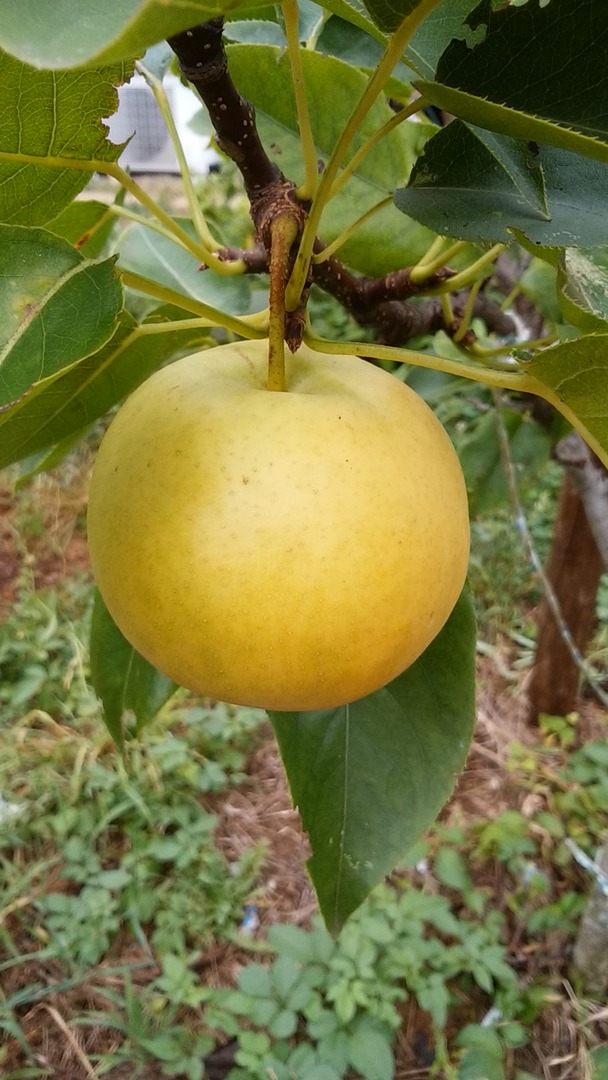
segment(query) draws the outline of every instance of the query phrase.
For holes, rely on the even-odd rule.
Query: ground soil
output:
[[[268,731],[251,753],[248,764],[249,783],[241,789],[232,789],[217,799],[213,809],[220,815],[216,840],[231,860],[263,839],[268,849],[258,893],[261,930],[271,922],[289,921],[308,927],[317,905],[304,867],[309,852],[296,813],[292,808],[275,744]],[[442,815],[445,821],[492,817],[506,807],[515,807],[532,818],[543,806],[543,793],[531,794],[518,790],[506,765],[508,745],[515,739],[525,742],[533,736],[526,722],[526,676],[513,681],[500,674],[509,668],[508,646],[497,646],[496,658],[480,660],[476,731],[470,754],[453,796]],[[34,532],[23,524],[23,509],[15,502],[9,482],[0,487],[0,619],[7,613],[23,580],[37,587],[52,585],[76,570],[86,572],[88,564],[83,518],[87,473],[86,461],[65,492],[52,478],[39,480],[38,524]],[[524,982],[542,973],[559,991],[559,1005],[543,1014],[530,1047],[518,1055],[517,1066],[547,1080],[585,1080],[579,1003],[569,981],[569,942],[558,933],[541,955],[532,947],[520,945],[521,928],[514,919],[510,924],[509,955]],[[84,1009],[107,1008],[107,1000],[98,997],[105,973],[96,971],[96,989],[87,986],[57,994],[34,1006],[20,1019],[46,1080],[91,1080],[93,1073],[90,1056],[110,1048],[118,1037],[107,1030],[70,1027],[70,1017]],[[431,1075],[432,1049],[427,1019],[411,1002],[403,1009],[403,1025],[397,1039],[396,1080],[421,1080]],[[201,980],[210,985],[230,985],[246,958],[233,944],[215,944],[198,963]],[[591,735],[605,734],[605,719],[591,701],[580,701],[582,732]],[[608,1043],[608,1010],[589,1007],[585,1015],[596,1039]],[[24,984],[57,978],[52,965],[34,963],[19,968]],[[209,1061],[209,1077],[219,1080],[226,1075],[229,1047]],[[498,864],[478,883],[491,885],[500,907],[502,865]],[[479,1020],[480,1001],[463,1001],[459,1025],[468,1018]],[[3,1076],[24,1064],[18,1045],[13,1042]],[[137,947],[125,941],[120,960],[130,963],[138,958]],[[134,1073],[126,1066],[105,1074],[111,1080],[126,1080]],[[157,1066],[141,1074],[143,1080],[162,1080]],[[12,994],[18,987],[8,980],[2,989]],[[105,984],[111,990],[114,978],[108,974]],[[155,977],[148,969],[141,979]]]

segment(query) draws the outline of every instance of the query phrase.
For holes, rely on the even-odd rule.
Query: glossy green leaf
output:
[[[126,640],[113,621],[100,595],[96,591],[91,625],[90,644],[90,662],[92,686],[103,704],[105,724],[118,747],[123,745],[125,733],[125,713],[130,712],[135,715],[137,732],[151,721],[175,691],[176,685],[150,665]]]
[[[0,406],[17,401],[33,384],[57,375],[63,370],[100,348],[113,335],[122,305],[122,290],[113,259],[97,262],[85,258],[65,241],[42,229],[28,229],[18,226],[0,226],[0,273],[4,286],[0,294]]]
[[[255,104],[258,129],[269,154],[285,174],[299,183],[304,178],[297,116],[288,58],[277,49],[263,46],[235,46],[228,49],[231,73],[241,93]],[[428,136],[428,127],[416,124],[403,124],[392,132],[366,156],[358,170],[341,192],[330,202],[322,218],[319,234],[329,243],[362,214],[384,198],[406,179],[422,144]],[[305,74],[313,134],[320,160],[327,159],[349,119],[354,104],[367,84],[366,74],[335,58],[302,49],[301,55]],[[368,274],[381,274],[414,262],[424,253],[433,237],[426,229],[401,217],[395,207],[391,206],[377,214],[340,249],[339,255],[347,264]],[[378,100],[358,130],[352,145],[352,153],[393,115],[386,102]],[[327,88],[332,87],[332,109],[327,109]]]
[[[547,247],[608,244],[608,219],[605,212],[608,177],[606,167],[593,160],[558,148],[527,143],[480,129],[455,120],[426,144],[423,154],[414,167],[407,187],[395,193],[396,206],[439,233],[474,242],[507,242],[513,238],[511,230],[518,229],[536,245]]]
[[[443,630],[416,663],[384,689],[350,705],[323,712],[270,714],[294,799],[313,850],[309,870],[327,926],[336,934],[348,916],[405,854],[436,815],[453,788],[454,779],[466,756],[474,718],[474,675],[475,629],[471,600],[465,590]]]
[[[135,273],[167,287],[189,298],[200,300],[227,313],[244,314],[250,310],[251,283],[245,276],[221,277],[212,271],[199,269],[200,264],[195,256],[169,239],[155,233],[142,224],[129,225],[115,241],[120,268]],[[178,223],[194,237],[194,231],[191,221],[184,219]]]
[[[558,277],[558,287],[560,301],[564,315],[572,324],[587,332],[606,331],[608,319],[608,252],[607,248],[581,249],[568,248],[563,252]]]
[[[0,469],[65,441],[84,431],[96,420],[124,398],[168,359],[202,346],[209,333],[204,329],[182,329],[175,322],[175,315],[180,320],[180,313],[168,312],[169,317],[173,316],[173,325],[162,333],[152,332],[164,311],[159,308],[159,313],[148,316],[148,321],[138,328],[130,315],[124,312],[112,339],[99,350],[59,376],[38,382],[26,396],[0,414]]]
[[[533,380],[537,380],[541,386],[540,393],[554,403],[604,461],[608,461],[608,334],[588,334],[588,335],[553,346],[540,352],[532,359],[522,364],[522,368],[531,378],[529,389],[534,392]],[[543,393],[542,387],[549,388],[550,394]]]
[[[267,0],[183,0],[169,3],[164,0],[106,0],[102,3],[93,3],[89,0],[54,0],[41,6],[40,0],[4,0],[0,25],[0,46],[35,67],[53,69],[100,65],[135,56],[141,56],[148,47],[200,22],[239,8],[252,8],[267,6]]]
[[[0,51],[0,82],[3,88],[0,103],[0,220],[14,224],[41,225],[55,217],[89,181],[90,169],[60,167],[60,159],[87,162],[93,159],[102,162],[115,161],[122,148],[107,141],[107,127],[101,120],[115,113],[118,102],[116,87],[130,78],[133,65],[119,64],[98,70],[41,72]],[[37,18],[40,28],[46,25],[37,4]],[[0,27],[4,24],[7,9],[3,9]]]
[[[416,87],[436,105],[472,123],[519,138],[546,143],[608,161],[608,87],[603,76],[608,35],[608,6],[595,0],[555,0],[541,7],[535,0],[522,6],[505,5],[496,10],[485,0],[469,19],[476,34],[476,44],[461,40],[451,42],[440,59],[434,81],[419,80]]]

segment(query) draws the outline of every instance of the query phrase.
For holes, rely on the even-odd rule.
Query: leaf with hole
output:
[[[2,87],[0,110],[0,220],[12,224],[43,225],[65,208],[88,181],[92,171],[87,165],[88,161],[114,162],[123,148],[107,141],[107,126],[101,121],[115,112],[118,104],[117,87],[129,79],[132,73],[132,65],[120,64],[96,70],[79,71],[41,72],[0,51],[0,80]],[[36,4],[36,17],[39,27],[44,31],[46,22]],[[69,159],[74,167],[62,167],[61,159]],[[7,10],[5,5],[1,24],[6,22]],[[70,25],[74,31],[77,25],[70,19]]]
[[[608,162],[608,88],[602,76],[608,39],[608,6],[595,0],[554,0],[545,6],[533,1],[522,6],[505,5],[496,11],[487,0],[483,0],[468,19],[474,40],[455,40],[449,44],[438,63],[435,80],[422,79],[415,82],[417,89],[434,104],[469,122],[515,137],[547,143]]]

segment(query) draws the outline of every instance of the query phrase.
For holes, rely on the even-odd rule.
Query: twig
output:
[[[295,184],[286,179],[276,164],[268,157],[257,132],[254,107],[239,94],[228,71],[228,63],[223,40],[223,18],[216,18],[198,25],[168,39],[168,43],[177,56],[182,72],[194,87],[208,110],[220,148],[231,158],[240,170],[251,208],[251,215],[258,237],[269,252],[271,244],[271,229],[274,218],[285,213],[294,217],[303,229],[307,210],[306,205],[297,198]]]

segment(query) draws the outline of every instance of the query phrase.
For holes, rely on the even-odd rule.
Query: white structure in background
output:
[[[105,122],[109,125],[109,138],[116,143],[130,141],[120,157],[120,164],[134,173],[178,173],[179,171],[173,147],[152,92],[141,75],[135,74],[129,83],[119,88],[119,106],[117,112]],[[207,173],[211,164],[218,160],[217,154],[209,148],[208,140],[192,131],[188,125],[192,117],[202,106],[193,91],[184,86],[176,76],[167,73],[164,80],[164,86],[190,170],[196,173]]]

